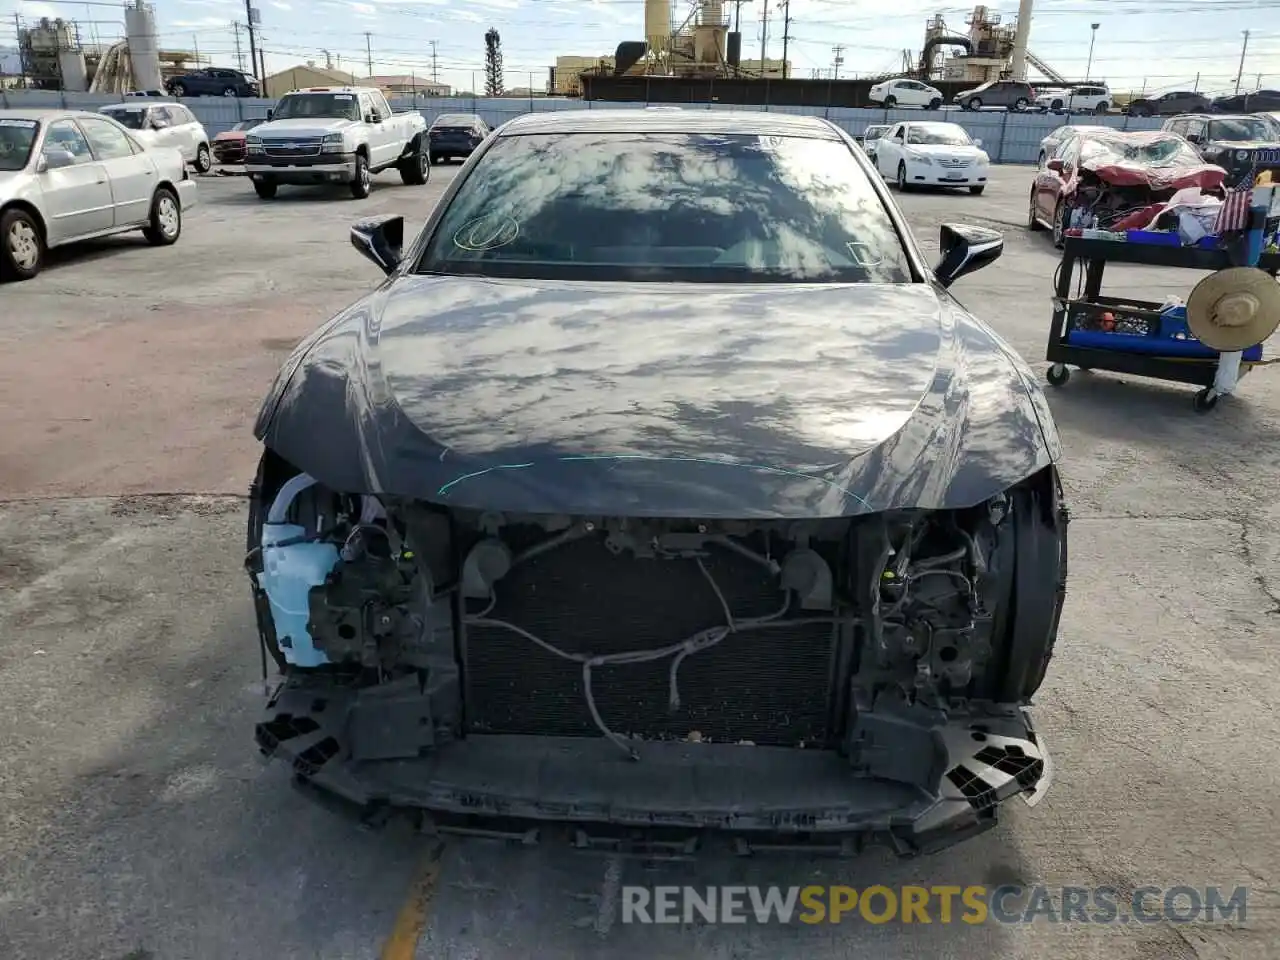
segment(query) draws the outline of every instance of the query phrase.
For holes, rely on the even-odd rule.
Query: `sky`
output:
[[[365,76],[371,59],[374,74],[413,74],[429,80],[433,74],[458,91],[483,87],[484,31],[493,26],[501,34],[506,88],[544,88],[556,55],[611,55],[620,41],[643,39],[643,0],[339,0],[252,0],[261,13],[261,33],[269,73],[312,60]],[[1090,73],[1116,90],[1155,91],[1193,88],[1215,94],[1234,90],[1246,30],[1250,30],[1240,89],[1280,88],[1280,18],[1263,16],[1278,0],[1035,0],[1029,46],[1033,54],[1066,77],[1083,78],[1088,64],[1092,23],[1098,23]],[[862,4],[849,0],[791,0],[789,57],[794,77],[830,76],[835,46],[844,46],[840,76],[867,76],[901,69],[903,49],[919,54],[926,18],[939,14],[961,35],[973,5],[946,6],[956,0],[896,0],[891,4]],[[237,66],[235,21],[246,20],[245,0],[154,0],[162,48],[194,49],[217,66]],[[83,39],[109,41],[124,33],[121,2],[55,2],[51,0],[0,0],[0,48],[14,44],[14,13],[24,17],[57,16],[78,21]],[[744,58],[760,56],[762,12],[768,4],[768,57],[781,58],[783,29],[778,0],[748,0],[740,5]],[[1008,23],[1016,18],[1017,2],[988,3]],[[692,0],[670,0],[677,22],[692,8]],[[247,58],[247,37],[240,32],[240,48]],[[734,2],[726,0],[724,10],[733,16]],[[875,6],[892,12],[871,13]]]

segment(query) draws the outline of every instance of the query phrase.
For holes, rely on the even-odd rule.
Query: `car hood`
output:
[[[905,148],[908,152],[930,157],[975,157],[983,153],[983,149],[975,145],[906,144]]]
[[[411,497],[464,508],[555,514],[759,518],[839,516],[904,507],[965,506],[981,502],[1053,461],[1058,441],[1031,372],[997,336],[932,284],[876,285],[565,283],[408,275],[388,282],[301,343],[283,368],[259,415],[255,433],[269,448],[337,491]]]
[[[339,118],[289,118],[268,122],[260,125],[252,131],[254,135],[266,138],[277,137],[322,136],[326,134],[340,131],[353,125],[355,121]]]

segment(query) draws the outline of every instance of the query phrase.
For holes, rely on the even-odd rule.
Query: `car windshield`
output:
[[[354,94],[330,93],[306,93],[304,94],[290,94],[281,99],[272,116],[272,120],[310,118],[360,120],[357,98]]]
[[[581,133],[498,137],[453,196],[418,264],[418,272],[551,279],[723,282],[803,281],[905,283],[913,280],[907,252],[884,204],[847,145],[843,141],[739,134],[653,133]]]
[[[940,145],[963,146],[972,145],[973,142],[965,130],[956,124],[942,123],[934,124],[913,124],[908,127],[906,142],[910,144],[921,145]]]
[[[881,126],[877,127],[873,126],[867,128],[864,134],[864,140],[872,140],[880,138],[888,128]]]
[[[972,89],[970,92],[978,92],[986,90],[992,87],[996,81],[987,81]]]
[[[468,128],[477,125],[479,121],[478,117],[471,115],[441,115],[433,122],[432,126],[436,128],[453,127],[463,127]]]
[[[1210,120],[1208,134],[1209,140],[1229,142],[1266,141],[1275,139],[1276,134],[1272,125],[1260,118],[1231,118]]]
[[[102,114],[109,117],[129,129],[134,130],[144,130],[146,115],[146,108],[108,108],[101,110]]]
[[[263,119],[253,119],[237,122],[232,128],[232,132],[242,132],[250,130],[263,123]]]
[[[14,172],[25,168],[37,135],[38,124],[35,120],[16,118],[0,118],[0,171]]]
[[[1081,146],[1081,161],[1102,164],[1126,163],[1151,166],[1176,166],[1199,165],[1204,163],[1193,148],[1182,138],[1176,136],[1146,137],[1138,141],[1127,140],[1120,136],[1105,137],[1093,136],[1084,139]]]

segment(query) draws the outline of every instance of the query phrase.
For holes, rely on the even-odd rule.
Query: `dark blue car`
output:
[[[455,158],[466,158],[487,137],[491,130],[484,120],[473,114],[442,114],[435,119],[428,130],[429,153],[431,163],[436,164]]]

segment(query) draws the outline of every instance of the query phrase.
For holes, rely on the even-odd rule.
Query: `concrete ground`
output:
[[[1193,414],[1189,388],[1083,373],[1049,396],[1066,444],[1066,480],[1074,515],[1069,601],[1055,660],[1036,711],[1056,763],[1057,782],[1040,807],[1011,806],[999,829],[935,857],[902,864],[876,853],[848,863],[714,861],[656,868],[546,849],[511,849],[478,841],[447,844],[438,862],[424,866],[423,841],[398,828],[366,833],[294,793],[282,768],[260,762],[251,739],[263,690],[243,573],[243,494],[255,464],[250,422],[279,362],[300,335],[377,283],[378,273],[347,245],[346,224],[358,216],[395,210],[419,226],[453,169],[443,169],[422,189],[382,175],[372,198],[359,203],[296,189],[262,205],[242,179],[207,179],[178,246],[157,251],[130,237],[63,252],[37,281],[0,288],[0,807],[0,956],[10,960],[443,957],[722,958],[1093,958],[1161,960],[1280,957],[1280,844],[1274,830],[1280,758],[1280,377],[1262,369],[1208,417]],[[981,884],[1249,886],[1245,924],[983,925],[651,928],[620,924],[615,891],[624,883]],[[957,284],[958,295],[1041,369],[1055,256],[1046,238],[1024,230],[1029,170],[1001,167],[986,196],[910,194],[901,199],[917,235],[934,250],[939,222],[968,221],[1006,229],[1007,252],[996,265]],[[1111,267],[1110,282],[1139,296],[1186,295],[1196,277],[1166,270]]]

